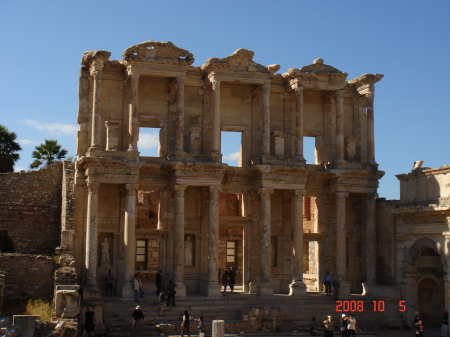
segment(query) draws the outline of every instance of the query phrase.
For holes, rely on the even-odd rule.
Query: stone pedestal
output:
[[[258,286],[258,295],[261,296],[269,296],[274,294],[273,287],[271,283],[269,282],[265,282],[267,283],[260,283]]]
[[[340,281],[339,288],[339,296],[349,296],[350,294],[350,289],[351,285],[350,282],[343,280],[344,281]]]
[[[212,337],[224,337],[225,333],[225,321],[221,320],[213,320],[212,323]]]
[[[290,291],[289,294],[291,296],[306,296],[306,292],[307,288],[303,281],[293,281],[289,286]]]
[[[176,297],[186,297],[186,287],[184,283],[185,282],[173,282],[177,285],[176,290]]]
[[[121,291],[121,297],[126,298],[134,298],[135,294],[133,281],[127,281],[123,283]]]

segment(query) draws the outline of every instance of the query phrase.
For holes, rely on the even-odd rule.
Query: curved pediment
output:
[[[155,62],[170,63],[184,65],[191,65],[194,61],[194,55],[188,51],[175,46],[172,42],[157,42],[149,40],[132,46],[123,51],[122,58],[127,61]]]
[[[200,68],[204,71],[208,71],[220,69],[235,70],[240,71],[259,72],[272,74],[279,70],[280,66],[276,64],[270,65],[266,67],[257,63],[253,61],[254,52],[246,49],[238,49],[231,55],[227,57],[219,59],[214,57],[207,60]]]

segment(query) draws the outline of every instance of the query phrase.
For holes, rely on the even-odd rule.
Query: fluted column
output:
[[[335,94],[336,96],[336,155],[338,161],[344,161],[344,115],[343,94],[343,90],[337,90]]]
[[[184,153],[184,136],[183,138],[184,126],[184,85],[186,78],[185,76],[177,76],[176,101],[177,124],[176,133],[176,152]]]
[[[336,192],[336,259],[337,275],[335,275],[340,281],[340,293],[343,295],[350,295],[350,286],[346,280],[346,254],[347,250],[346,237],[346,198],[349,192]]]
[[[139,74],[133,73],[129,73],[130,82],[129,95],[130,95],[129,100],[129,136],[130,138],[128,151],[138,151],[138,146],[137,146],[139,134],[138,117],[138,94]]]
[[[219,248],[219,193],[221,189],[220,187],[212,186],[208,189],[210,190],[209,205],[208,239],[208,277],[207,296],[219,296],[221,293],[221,286],[218,281],[217,274],[218,276]]]
[[[296,190],[294,193],[294,203],[293,232],[293,277],[294,277],[293,281],[290,285],[290,295],[299,295],[306,294],[306,289],[305,285],[303,281],[303,244],[304,246],[303,237],[303,190]]]
[[[367,102],[367,151],[368,161],[369,163],[373,163],[375,162],[375,158],[374,135],[374,92],[370,92],[366,94]]]
[[[304,159],[303,152],[303,133],[304,127],[303,129],[304,122],[303,124],[304,98],[304,92],[303,87],[299,87],[295,89],[296,105],[296,117],[295,115],[296,121],[296,159]]]
[[[269,81],[262,85],[262,137],[263,155],[270,155],[270,81]]]
[[[376,197],[376,193],[368,193],[366,199],[366,250],[366,283],[376,283],[376,219],[376,202],[375,204]]]
[[[136,218],[136,197],[139,186],[138,184],[126,184],[125,216],[124,227],[124,283],[122,289],[122,297],[134,297],[133,284],[135,269],[136,247],[136,238],[135,234]]]
[[[101,92],[103,72],[102,73],[103,63],[96,63],[100,65],[98,65],[91,69],[91,76],[93,76],[93,81],[94,85],[93,88],[93,99],[92,118],[91,141],[91,149],[100,149],[100,140],[101,110]]]
[[[187,185],[174,185],[175,192],[174,211],[173,242],[173,255],[174,259],[173,268],[174,266],[173,275],[174,275],[173,280],[178,286],[177,291],[177,296],[186,296],[186,289],[184,283],[184,265],[185,261],[184,252],[184,226],[185,212],[184,208],[185,200],[184,195]]]
[[[444,276],[444,285],[445,306],[447,309],[450,305],[450,232],[448,231],[447,231],[442,233],[445,239],[444,244],[444,255],[446,259],[446,266],[442,266],[444,267],[444,272],[448,275]],[[447,223],[450,223],[450,217],[447,216]]]
[[[96,277],[98,253],[97,251],[98,245],[97,223],[98,203],[98,197],[99,183],[90,181],[87,181],[86,184],[88,189],[87,212],[86,241],[86,246],[85,267],[86,271],[85,280],[85,287],[96,289],[98,288]]]
[[[260,232],[261,237],[260,254],[260,282],[258,288],[258,295],[273,295],[273,288],[270,282],[271,270],[271,200],[271,196],[274,190],[270,188],[261,188],[259,191],[261,198]]]
[[[212,144],[211,148],[213,154],[220,154],[220,131],[221,133],[220,124],[220,81],[212,81],[212,86],[213,92],[212,97],[213,101],[212,108]]]

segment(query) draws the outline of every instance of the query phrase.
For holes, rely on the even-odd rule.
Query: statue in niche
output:
[[[355,159],[356,155],[356,141],[354,137],[351,137],[347,138],[347,151],[348,159]]]
[[[111,267],[110,260],[110,246],[107,238],[104,238],[104,240],[101,244],[101,266],[106,268],[110,268]]]
[[[193,243],[190,235],[187,235],[184,243],[185,261],[185,265],[193,266]]]

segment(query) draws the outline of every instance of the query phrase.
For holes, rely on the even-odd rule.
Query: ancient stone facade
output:
[[[211,58],[199,67],[191,66],[195,59],[191,53],[168,42],[147,41],[125,49],[121,60],[111,60],[108,51],[90,51],[83,54],[79,88],[78,137],[74,195],[75,203],[73,246],[78,275],[82,275],[86,289],[101,289],[104,276],[110,268],[116,279],[115,292],[125,297],[132,296],[132,281],[136,270],[150,280],[159,268],[178,285],[177,294],[200,293],[213,297],[221,293],[217,272],[233,265],[245,290],[264,295],[276,293],[305,294],[306,284],[310,290],[320,290],[324,271],[329,270],[340,278],[342,294],[361,293],[376,283],[376,252],[375,203],[378,181],[384,173],[378,170],[374,150],[374,86],[384,75],[365,74],[348,82],[346,74],[318,59],[309,65],[278,74],[279,65],[262,66],[253,60],[254,52],[241,48],[226,58]],[[222,163],[221,131],[239,132],[242,138],[239,167],[232,167]],[[138,146],[139,133],[147,128],[159,129],[159,156],[141,157]],[[306,162],[303,155],[303,137],[315,137],[315,162]]]
[[[390,274],[395,277],[396,283],[402,285],[402,295],[408,306],[406,320],[408,324],[412,319],[415,311],[420,310],[425,321],[431,324],[439,324],[442,310],[450,305],[450,283],[448,277],[450,262],[450,234],[449,230],[450,222],[450,166],[444,166],[434,169],[420,167],[422,162],[418,161],[410,173],[396,176],[400,181],[400,201],[379,201],[378,206],[379,230],[383,231],[386,238],[384,245],[379,250],[379,258],[383,260],[387,271],[384,275]],[[383,278],[387,281],[393,277]]]

